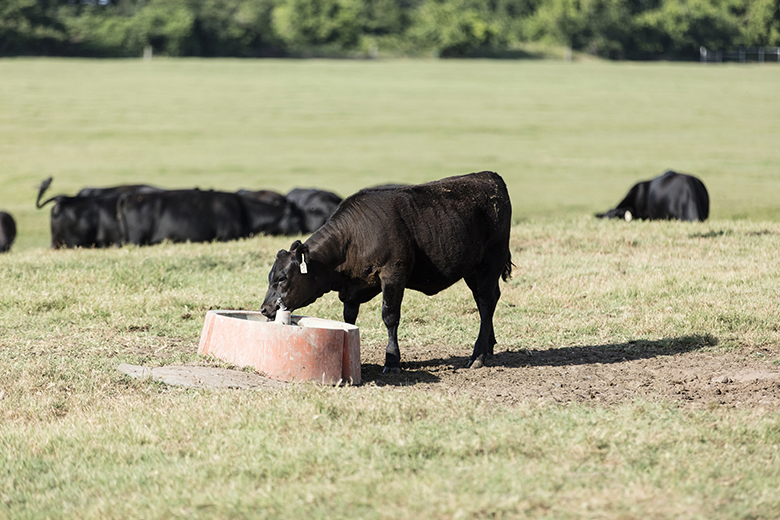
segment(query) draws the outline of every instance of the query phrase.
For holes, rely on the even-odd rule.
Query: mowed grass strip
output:
[[[221,517],[250,518],[449,518],[517,517],[774,518],[778,505],[780,423],[777,417],[740,411],[688,412],[657,404],[632,403],[611,408],[521,406],[514,409],[497,409],[454,397],[407,395],[374,387],[330,389],[304,384],[270,394],[136,389],[130,397],[115,400],[96,414],[72,414],[51,425],[3,433],[2,510],[10,517],[120,518]]]
[[[780,189],[780,152],[776,145],[780,124],[780,105],[773,102],[780,79],[780,67],[688,64],[469,60],[156,60],[0,59],[0,207],[13,212],[20,224],[16,250],[49,245],[48,212],[34,209],[37,182],[53,175],[52,193],[75,194],[81,187],[143,182],[168,188],[195,187],[231,190],[242,188],[287,190],[297,186],[326,188],[345,196],[366,186],[391,182],[415,183],[486,169],[500,172],[509,185],[516,219],[555,215],[578,216],[606,210],[618,203],[635,182],[653,177],[670,168],[700,176],[710,190],[713,217],[780,221],[776,196]]]
[[[602,517],[607,518],[774,518],[779,507],[780,417],[776,409],[711,408],[698,411],[638,400],[610,407],[526,403],[500,408],[447,391],[424,393],[398,386],[325,387],[297,384],[273,391],[223,391],[189,390],[126,377],[115,369],[121,362],[151,366],[177,364],[220,365],[195,354],[205,312],[208,308],[257,308],[265,290],[266,276],[277,250],[289,246],[289,238],[260,237],[223,244],[166,244],[156,247],[65,251],[34,250],[3,256],[0,273],[0,332],[0,516],[15,518],[195,517],[360,518]],[[716,220],[695,224],[672,222],[606,222],[584,217],[528,221],[512,228],[513,279],[503,289],[495,321],[500,349],[546,349],[702,337],[708,354],[760,347],[780,364],[777,294],[780,269],[773,253],[780,245],[778,223]],[[467,288],[461,283],[434,297],[408,292],[403,310],[400,347],[446,344],[467,357],[479,328]],[[383,350],[386,339],[377,298],[360,309],[362,350]],[[340,319],[341,305],[332,293],[303,311],[309,315]]]

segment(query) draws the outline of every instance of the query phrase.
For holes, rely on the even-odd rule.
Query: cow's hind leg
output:
[[[399,373],[401,369],[400,354],[397,333],[400,320],[400,312],[404,291],[404,286],[400,284],[383,283],[382,294],[383,295],[382,314],[383,321],[386,326],[388,333],[388,343],[386,349],[386,358],[383,373]]]
[[[466,367],[477,368],[483,366],[486,359],[492,356],[496,342],[493,324],[493,318],[496,306],[501,294],[498,282],[504,264],[492,265],[497,262],[491,262],[486,265],[482,265],[473,273],[463,278],[471,290],[476,303],[480,317],[480,328],[473,352]]]

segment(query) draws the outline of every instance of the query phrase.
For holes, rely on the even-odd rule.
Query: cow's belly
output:
[[[437,273],[430,273],[426,274],[420,275],[411,278],[407,284],[407,288],[421,292],[427,295],[434,295],[449,287],[461,279],[463,276],[455,277],[447,277]]]

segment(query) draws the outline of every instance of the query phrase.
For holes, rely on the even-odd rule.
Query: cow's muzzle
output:
[[[286,309],[282,303],[281,298],[277,298],[274,303],[264,303],[261,308],[260,312],[270,320],[275,320],[278,309]]]

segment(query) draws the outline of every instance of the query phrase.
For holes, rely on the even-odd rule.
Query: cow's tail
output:
[[[56,200],[59,196],[52,197],[42,203],[40,201],[42,197],[49,187],[53,179],[51,176],[42,182],[39,187],[39,192],[36,201],[36,208],[40,209],[51,201]]]
[[[511,252],[507,251],[507,260],[502,272],[501,277],[505,283],[513,277],[511,276],[514,265],[511,260]]]

